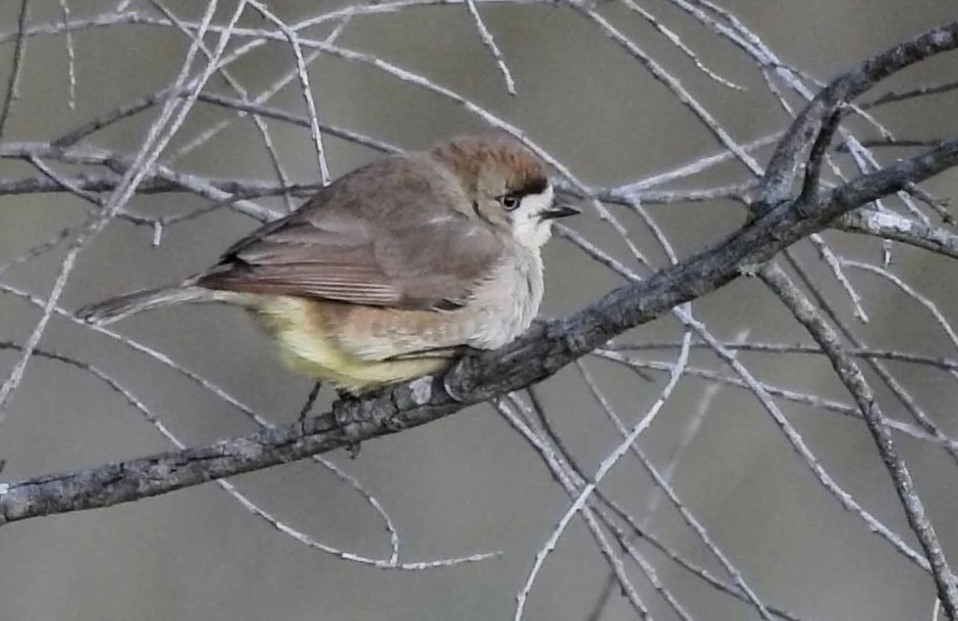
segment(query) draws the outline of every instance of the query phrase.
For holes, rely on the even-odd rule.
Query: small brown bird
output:
[[[436,372],[467,348],[494,349],[505,345],[527,329],[536,315],[543,295],[543,266],[539,248],[550,238],[552,219],[579,213],[574,207],[554,202],[554,193],[541,160],[517,141],[503,137],[465,137],[441,144],[426,152],[391,156],[355,170],[322,189],[290,215],[265,225],[227,249],[215,266],[174,286],[132,293],[79,311],[82,318],[103,325],[138,312],[181,302],[224,302],[247,308],[277,344],[286,363],[295,370],[355,392]]]

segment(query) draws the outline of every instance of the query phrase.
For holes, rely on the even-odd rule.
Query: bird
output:
[[[538,313],[544,290],[542,247],[550,238],[553,220],[581,213],[567,200],[558,200],[542,159],[512,136],[481,135],[454,138],[423,151],[392,154],[352,171],[319,190],[294,211],[257,229],[225,250],[212,267],[172,286],[137,291],[81,309],[77,314],[83,321],[102,326],[144,311],[181,303],[217,302],[240,306],[249,312],[261,329],[277,344],[282,359],[290,369],[353,394],[435,373],[469,350],[492,350],[502,347],[527,330]]]

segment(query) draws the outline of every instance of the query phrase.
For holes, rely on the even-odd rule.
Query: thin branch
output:
[[[507,421],[540,456],[555,479],[571,498],[575,497],[582,485],[581,478],[566,460],[560,455],[541,437],[532,430],[509,406],[500,399],[494,401],[494,406]],[[615,551],[599,524],[599,516],[592,506],[584,506],[579,511],[604,557],[608,562],[616,579],[629,603],[641,619],[649,619],[649,614],[647,607],[626,573],[624,565],[619,555]],[[513,400],[514,404],[521,407],[521,403]]]
[[[511,95],[516,95],[515,83],[513,77],[497,44],[493,36],[486,26],[477,8],[474,0],[465,0],[465,4],[472,18],[476,25],[477,30],[484,45],[490,53],[495,61],[498,68],[504,79],[507,91]]]
[[[623,48],[672,93],[684,107],[688,108],[693,114],[715,137],[722,145],[730,151],[754,174],[761,174],[761,168],[750,154],[728,134],[698,100],[673,76],[666,71],[654,60],[606,19],[594,10],[587,9],[579,5],[572,5],[599,28],[601,32]]]
[[[731,577],[734,582],[734,587],[742,594],[742,598],[755,608],[762,618],[769,619],[769,611],[742,574],[708,534],[705,528],[701,523],[681,501],[668,480],[668,476],[663,477],[637,445],[633,444],[629,450],[637,459],[656,484],[656,492],[663,491],[679,512],[683,520],[703,543]],[[579,368],[591,392],[614,425],[621,436],[627,437],[628,430],[618,414],[611,406],[608,401],[589,376],[583,365],[579,364]],[[670,376],[676,372],[685,373],[688,365],[681,363],[681,359],[672,366]],[[682,340],[682,347],[687,348],[689,344],[688,338]]]
[[[891,360],[933,367],[952,373],[958,371],[958,358],[944,358],[893,350],[864,347],[847,348],[846,353],[854,357]],[[782,354],[824,354],[818,345],[806,345],[790,343],[736,342],[722,342],[723,347],[732,350]],[[608,343],[594,353],[622,351],[642,351],[668,349],[674,349],[680,346],[680,341],[658,341],[642,343]],[[705,343],[697,341],[692,344],[693,349],[709,347]]]
[[[26,24],[29,14],[29,0],[21,0],[16,35],[16,41],[11,70],[7,84],[7,88],[0,114],[0,141],[2,141],[14,102],[19,96],[19,86],[24,57],[27,28]]]
[[[193,100],[188,99],[177,109],[177,100],[171,98],[166,103],[160,116],[149,129],[148,134],[141,146],[133,165],[125,175],[120,185],[104,204],[102,212],[91,218],[71,246],[61,266],[42,315],[25,343],[19,359],[0,387],[0,422],[2,422],[11,397],[22,378],[33,351],[43,334],[57,301],[62,293],[80,252],[105,229],[107,225],[133,194],[137,185],[184,120]],[[197,90],[211,75],[218,59],[230,37],[230,27],[221,33],[217,50],[197,84]],[[176,81],[177,87],[184,82],[197,50],[195,41],[188,52]],[[204,15],[203,30],[209,25],[216,8],[216,2],[211,0]],[[241,1],[229,27],[235,24],[241,14],[244,0]],[[161,137],[161,129],[168,130]]]
[[[860,414],[854,406],[832,400],[816,395],[786,389],[762,382],[756,382],[760,389],[769,395],[826,412],[830,412],[849,417],[860,418]],[[623,365],[631,370],[645,374],[649,371],[671,373],[672,365],[666,363],[627,356],[615,351],[599,349],[592,353],[595,357]],[[930,433],[904,422],[888,419],[887,424],[895,431],[917,440],[935,445],[950,451],[958,451],[958,440],[946,435]],[[711,370],[690,366],[685,369],[685,374],[711,382],[735,387],[753,392],[748,383],[739,377],[733,377]],[[710,348],[712,345],[702,345]]]
[[[730,89],[741,91],[747,91],[744,87],[721,76],[706,66],[692,49],[682,41],[678,34],[663,24],[654,16],[631,0],[624,0],[624,3],[629,10],[638,14],[677,48],[705,75],[716,82]]]
[[[277,177],[284,185],[288,184],[288,176],[282,166],[271,136],[265,122],[257,116],[253,116],[252,120],[259,133],[268,155],[272,166]],[[167,166],[193,149],[197,148],[215,135],[217,128],[202,134],[168,156],[164,162]],[[178,17],[159,0],[150,0],[158,10],[175,24],[177,29],[191,39],[196,36],[180,21]],[[247,99],[247,92],[227,68],[222,67],[217,70],[229,86],[243,99]],[[201,50],[208,59],[212,60],[212,54],[201,39],[199,43]],[[288,194],[284,194],[288,210],[294,209],[291,198]],[[225,119],[217,127],[229,126],[233,119]],[[153,244],[158,246],[158,241]]]
[[[899,102],[915,98],[926,97],[949,92],[958,89],[958,81],[950,81],[942,83],[922,86],[915,89],[910,89],[905,91],[891,90],[870,101],[859,104],[864,109],[869,109],[889,103]]]
[[[76,106],[76,56],[72,31],[69,27],[70,17],[70,8],[67,0],[59,0],[65,26],[65,47],[67,55],[68,69],[68,106],[72,111]]]
[[[264,5],[256,0],[249,0],[251,6],[265,18],[276,25],[281,31],[292,49],[301,86],[302,93],[310,122],[310,131],[314,144],[321,180],[325,186],[331,180],[321,131],[319,125],[319,117],[313,94],[306,63],[297,33]]]
[[[927,433],[939,439],[945,439],[947,436],[917,402],[915,398],[887,368],[880,360],[872,358],[865,358],[866,362],[897,398],[920,427]],[[844,337],[855,347],[862,347],[864,343],[845,323],[834,310],[828,302],[821,290],[802,267],[797,263],[789,251],[785,251],[785,258],[790,264],[811,296]],[[944,446],[954,462],[958,465],[958,451],[947,442]]]
[[[924,506],[914,487],[910,473],[898,453],[883,414],[872,391],[860,369],[846,354],[837,333],[827,324],[815,308],[780,268],[771,263],[760,271],[760,275],[763,281],[782,301],[822,348],[830,360],[834,369],[857,403],[884,463],[892,479],[909,523],[930,563],[940,599],[948,617],[954,621],[958,618],[958,584],[947,562],[933,526],[926,516]]]
[[[821,171],[823,160],[833,137],[842,119],[842,106],[837,106],[825,120],[811,148],[805,168],[805,175],[799,199],[807,201],[820,191]]]
[[[918,222],[897,214],[863,209],[858,209],[845,214],[832,225],[838,228],[850,232],[871,235],[904,243],[958,260],[958,235],[945,229]]]

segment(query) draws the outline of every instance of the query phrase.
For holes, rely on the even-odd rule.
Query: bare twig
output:
[[[762,189],[763,199],[766,204],[774,205],[786,198],[792,175],[804,151],[821,131],[822,123],[842,104],[850,101],[867,90],[886,77],[933,54],[954,49],[958,44],[958,24],[953,24],[929,31],[897,46],[877,56],[833,81],[821,91],[790,127],[780,142],[766,170]]]
[[[69,27],[70,17],[70,8],[67,0],[59,0],[65,26],[65,47],[67,55],[69,88],[68,95],[68,105],[71,110],[75,109],[76,105],[76,56],[72,32]]]
[[[152,126],[132,166],[117,189],[105,203],[101,213],[90,219],[69,250],[63,262],[42,315],[24,346],[20,358],[0,388],[0,421],[2,421],[10,398],[20,381],[33,351],[40,339],[52,314],[53,309],[63,290],[78,255],[88,243],[97,237],[134,192],[139,182],[183,121],[191,103],[188,99],[176,110],[177,99],[169,99],[162,113]],[[215,69],[216,61],[230,39],[230,28],[222,32],[216,53],[197,85],[202,85]],[[177,87],[184,81],[197,49],[195,41],[187,55],[177,81]],[[209,23],[215,11],[216,1],[211,1],[204,16],[204,29]],[[242,12],[243,4],[241,0],[233,17],[232,26]],[[169,132],[160,137],[161,128],[166,128]]]
[[[931,523],[926,516],[924,506],[914,487],[910,473],[898,454],[889,429],[875,397],[860,369],[846,354],[838,336],[782,270],[770,264],[761,271],[761,277],[825,351],[838,375],[855,400],[872,435],[886,468],[891,476],[910,525],[929,560],[938,590],[938,596],[949,618],[958,620],[958,586]]]
[[[310,129],[315,148],[321,179],[325,186],[331,180],[321,131],[319,125],[319,117],[313,94],[306,63],[297,33],[264,5],[256,0],[249,0],[251,5],[268,20],[278,26],[289,43],[294,55],[302,93],[307,109],[307,114],[310,121]]]
[[[19,96],[19,86],[24,57],[27,28],[26,24],[29,14],[29,6],[30,0],[21,0],[19,13],[15,46],[11,70],[7,84],[7,88],[0,113],[0,141],[4,136],[6,127],[14,102]]]
[[[510,95],[516,95],[515,83],[513,77],[497,44],[493,36],[485,24],[477,8],[474,0],[465,0],[465,4],[472,18],[475,23],[481,39],[483,43],[494,59],[499,70],[502,74],[505,82],[506,88]]]
[[[540,455],[552,474],[571,498],[575,497],[582,485],[581,477],[574,470],[543,438],[538,435],[506,404],[496,399],[494,406],[533,448]],[[584,506],[580,510],[585,522],[603,555],[607,560],[617,581],[631,605],[641,619],[649,618],[648,608],[626,573],[625,568],[620,556],[616,554],[608,538],[599,525],[599,517],[591,506]],[[513,401],[515,405],[521,407],[521,403]]]
[[[859,209],[843,215],[834,225],[846,231],[871,235],[904,243],[940,254],[958,260],[958,235],[942,228],[938,228],[892,213]]]

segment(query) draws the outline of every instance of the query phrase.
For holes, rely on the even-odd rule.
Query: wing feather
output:
[[[316,298],[356,304],[412,309],[454,308],[463,305],[477,285],[487,277],[499,258],[503,247],[501,239],[486,225],[451,208],[452,201],[462,201],[444,168],[427,158],[398,156],[360,169],[326,187],[295,212],[278,221],[265,225],[227,250],[218,264],[199,279],[198,284],[207,288]]]

